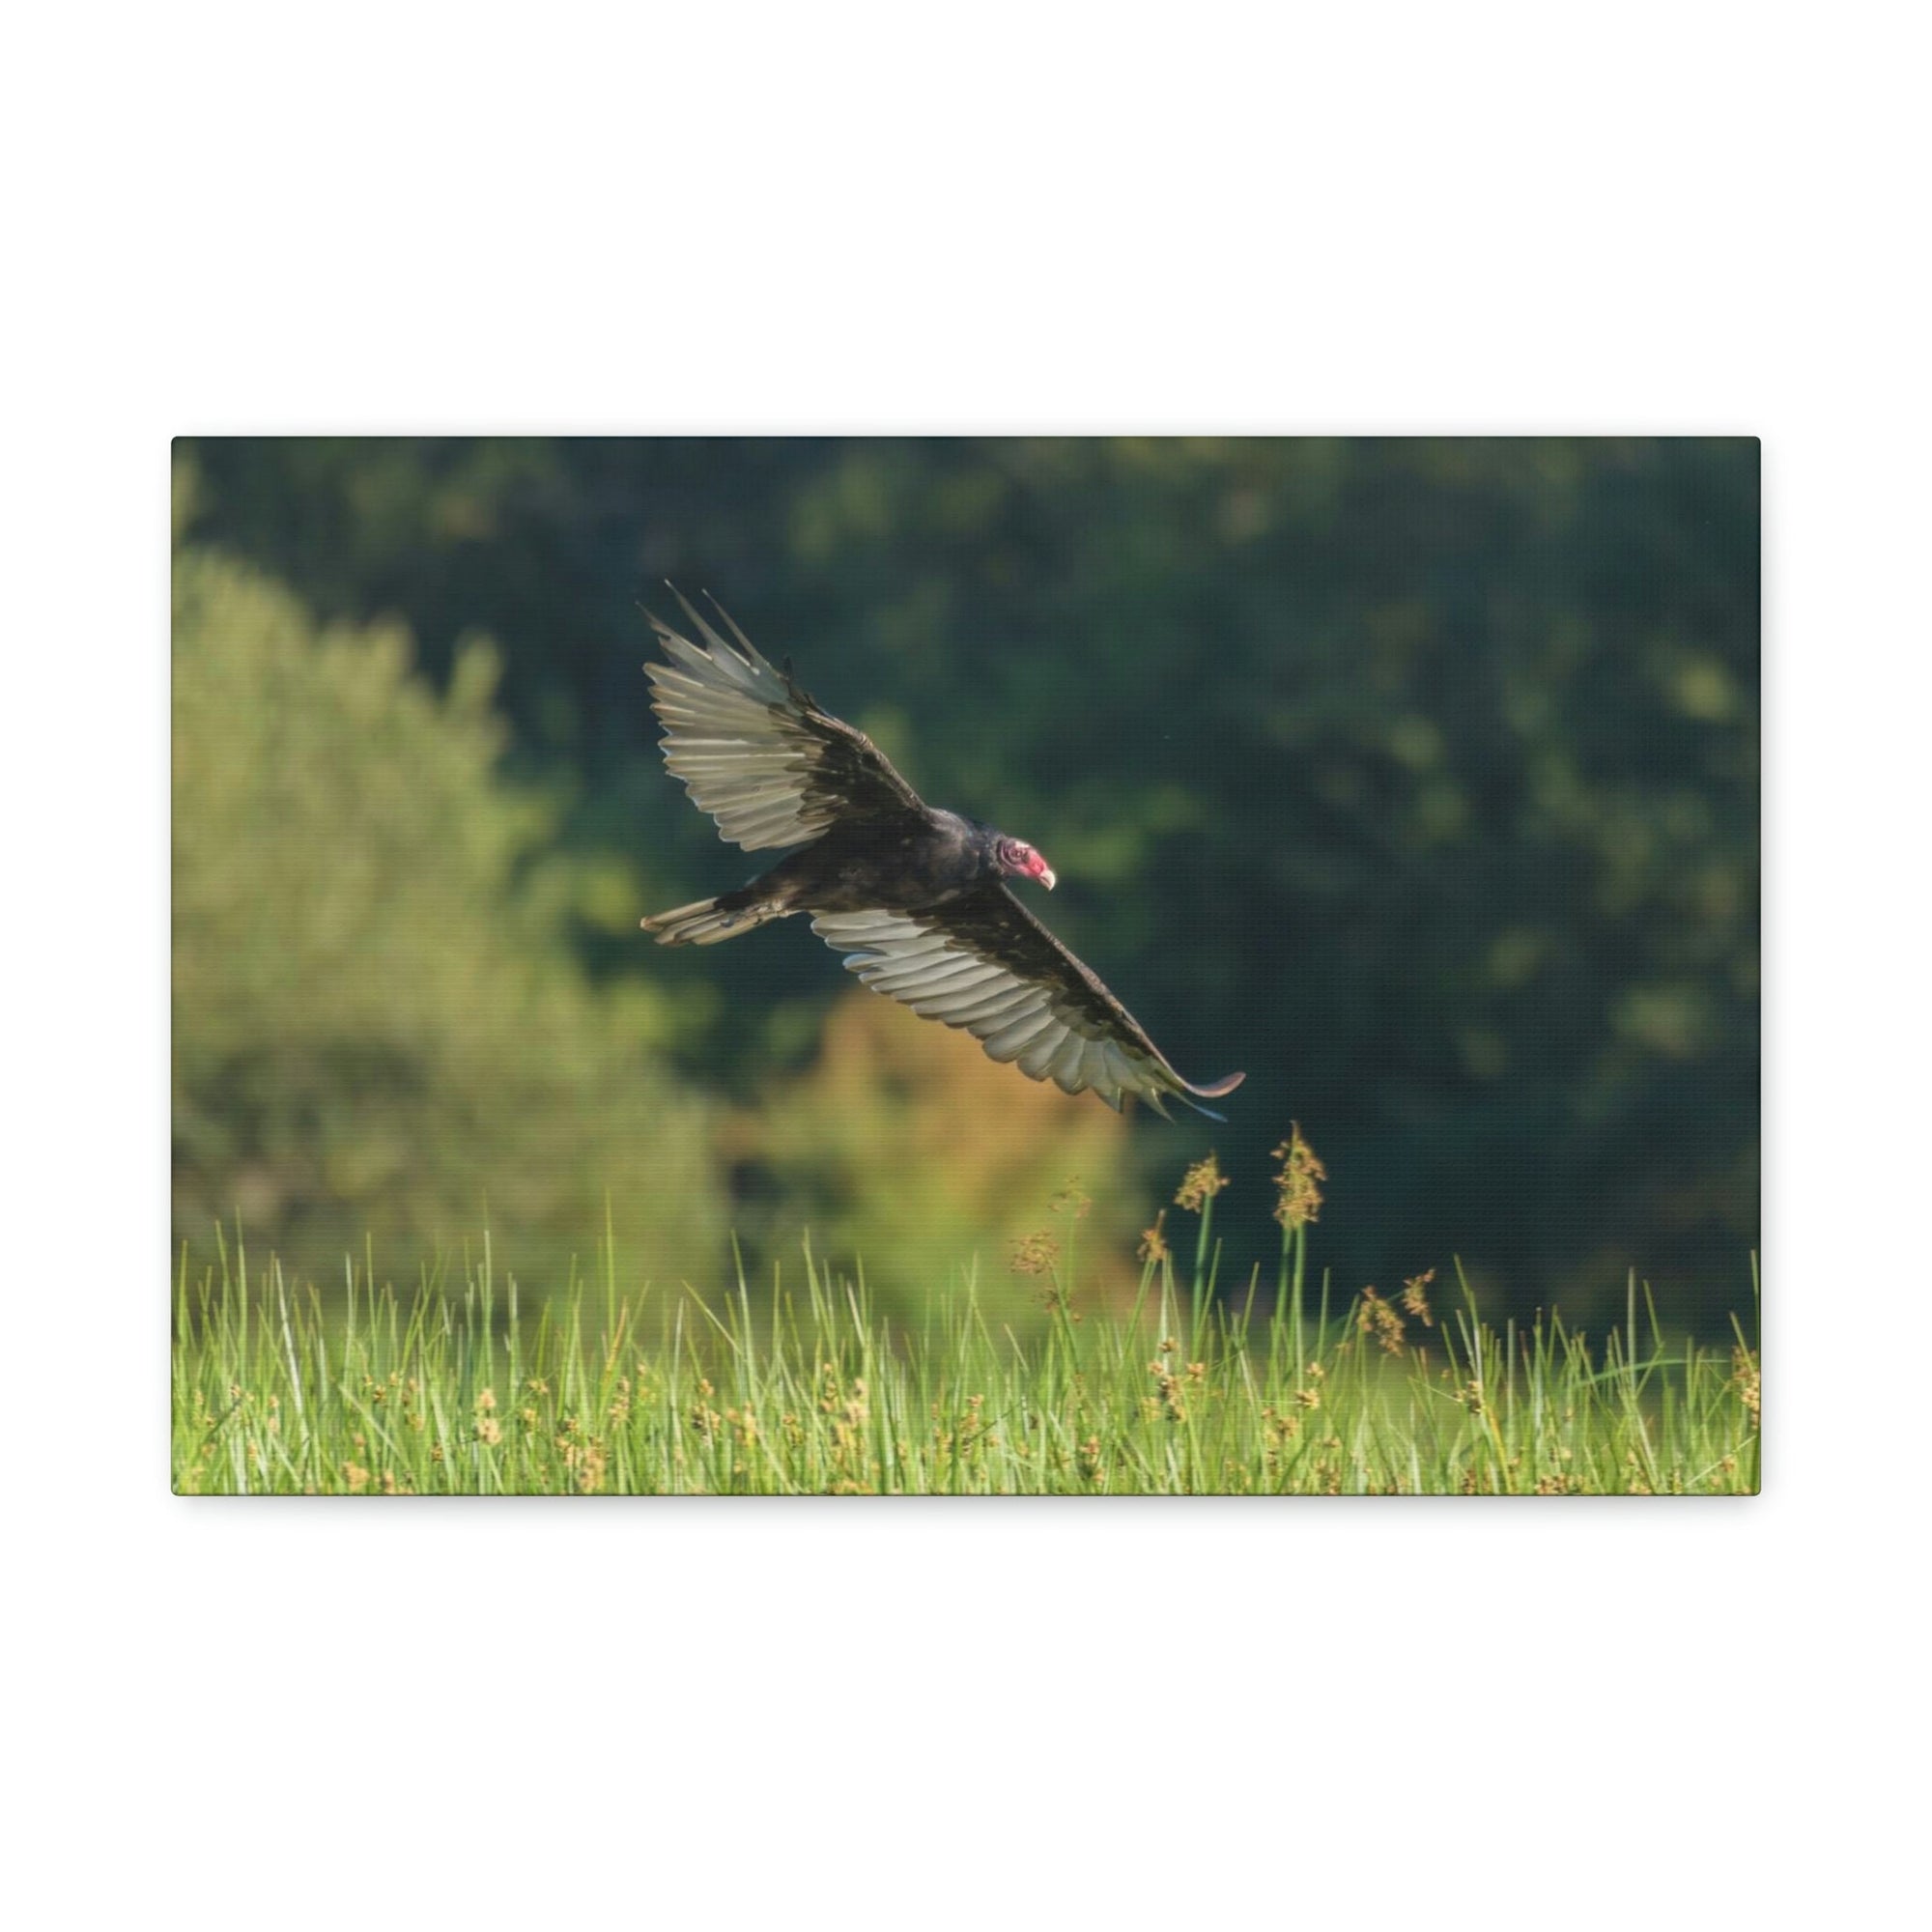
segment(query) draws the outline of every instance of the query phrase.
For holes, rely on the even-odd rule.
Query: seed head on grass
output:
[[[1158,1394],[1157,1413],[1164,1413],[1169,1421],[1177,1424],[1186,1422],[1187,1411],[1181,1397],[1181,1385],[1179,1378],[1172,1373],[1164,1359],[1157,1358],[1148,1366],[1151,1374],[1154,1378]]]
[[[1048,1272],[1060,1259],[1060,1244],[1054,1236],[1045,1231],[1038,1231],[1021,1237],[1015,1244],[1009,1266],[1012,1273],[1028,1276],[1037,1276]]]
[[[1273,1151],[1273,1157],[1283,1163],[1276,1180],[1279,1198],[1273,1215],[1285,1228],[1291,1231],[1317,1220],[1323,1199],[1321,1183],[1327,1179],[1327,1171],[1302,1135],[1297,1122],[1292,1122],[1291,1138]]]
[[[1363,1289],[1356,1324],[1364,1336],[1373,1337],[1386,1354],[1399,1355],[1403,1354],[1405,1325],[1401,1315],[1396,1308],[1379,1296],[1374,1286]]]
[[[589,1494],[598,1492],[602,1489],[607,1463],[605,1451],[599,1441],[589,1440],[579,1444],[573,1444],[563,1451],[563,1463],[572,1473],[576,1487],[581,1493]]]
[[[1435,1280],[1435,1268],[1431,1268],[1416,1276],[1406,1279],[1401,1298],[1402,1306],[1406,1313],[1420,1320],[1425,1326],[1433,1326],[1433,1317],[1427,1300],[1427,1288]]]
[[[1165,1213],[1164,1208],[1157,1213],[1153,1226],[1144,1230],[1136,1258],[1142,1262],[1158,1265],[1171,1260],[1171,1251],[1165,1239],[1163,1228]]]
[[[1748,1414],[1754,1428],[1760,1425],[1761,1392],[1760,1370],[1757,1362],[1749,1350],[1740,1345],[1733,1349],[1732,1358],[1733,1374],[1730,1384]]]
[[[1188,1168],[1174,1203],[1187,1212],[1200,1213],[1208,1202],[1229,1184],[1229,1178],[1222,1175],[1219,1169],[1217,1155],[1211,1151],[1206,1157]]]

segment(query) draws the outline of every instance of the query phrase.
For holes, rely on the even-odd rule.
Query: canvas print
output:
[[[172,448],[172,1485],[189,1495],[1711,1496],[1759,1490],[1759,458],[1753,439],[818,438],[428,440],[183,437]]]

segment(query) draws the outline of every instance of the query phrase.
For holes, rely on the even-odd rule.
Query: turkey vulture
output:
[[[864,982],[923,1015],[974,1034],[991,1058],[1075,1094],[1089,1088],[1118,1111],[1136,1094],[1165,1115],[1168,1094],[1218,1121],[1199,1100],[1231,1094],[1244,1074],[1198,1087],[1182,1079],[1099,979],[1051,935],[1002,881],[1007,877],[1033,879],[1051,891],[1056,873],[1033,845],[923,802],[867,737],[823,710],[790,673],[772,667],[721,608],[735,648],[674,590],[702,644],[649,616],[668,662],[647,664],[667,765],[728,840],[744,848],[801,847],[744,887],[642,920],[661,944],[713,944],[792,913],[812,913],[814,929]]]

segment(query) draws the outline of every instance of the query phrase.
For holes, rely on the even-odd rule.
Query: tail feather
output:
[[[713,945],[750,930],[773,919],[783,917],[789,908],[774,901],[729,904],[736,895],[704,899],[643,919],[640,923],[662,945]]]

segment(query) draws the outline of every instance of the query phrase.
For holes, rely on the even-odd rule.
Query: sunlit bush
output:
[[[958,1284],[961,1264],[976,1257],[981,1301],[1017,1324],[1038,1317],[1053,1270],[1026,1271],[1049,1253],[1073,1251],[1080,1292],[1092,1301],[1117,1298],[1135,1282],[1136,1197],[1128,1182],[1127,1123],[1093,1097],[1037,1085],[985,1057],[975,1039],[916,1017],[876,994],[854,989],[831,1009],[817,1058],[807,1071],[732,1124],[727,1137],[747,1198],[741,1221],[754,1214],[756,1199],[820,1204],[811,1234],[817,1254],[844,1272],[861,1257],[875,1307],[916,1321],[929,1296]],[[1038,1234],[1047,1244],[1029,1248],[1016,1274],[1014,1252]]]

